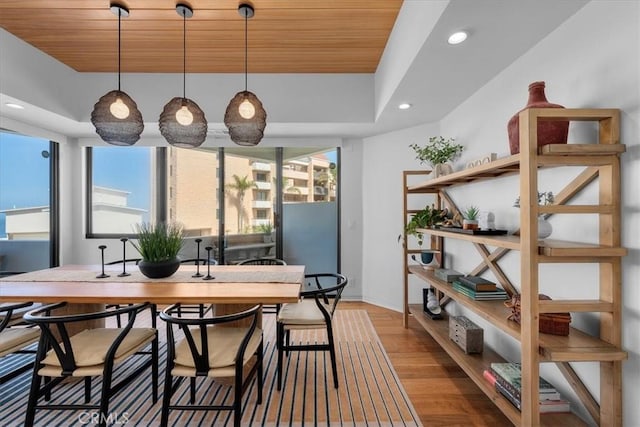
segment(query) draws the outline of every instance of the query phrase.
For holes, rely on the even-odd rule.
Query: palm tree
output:
[[[319,173],[316,179],[317,183],[327,189],[326,200],[330,202],[331,191],[335,186],[337,182],[337,169],[332,162],[329,168]]]
[[[250,180],[247,175],[242,178],[235,174],[232,177],[234,182],[226,185],[227,189],[234,190],[236,191],[235,197],[237,205],[238,217],[238,233],[240,233],[243,228],[244,199],[246,191],[252,188],[256,188],[256,183]]]

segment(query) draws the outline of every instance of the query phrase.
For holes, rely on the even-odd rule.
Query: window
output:
[[[136,224],[145,221],[155,221],[160,218],[155,208],[157,197],[154,193],[155,185],[158,174],[157,170],[163,171],[163,168],[151,168],[156,162],[156,149],[149,147],[95,147],[87,149],[88,178],[87,183],[88,194],[87,237],[102,237],[106,235],[122,236],[134,233]]]
[[[31,271],[59,265],[58,245],[59,237],[58,195],[59,191],[58,168],[58,144],[46,140],[22,135],[2,130],[0,134],[0,270],[11,271]]]
[[[267,182],[269,181],[267,173],[258,172],[257,174],[256,172],[256,181],[261,182]]]

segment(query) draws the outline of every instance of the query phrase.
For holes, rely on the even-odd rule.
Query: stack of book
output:
[[[519,363],[492,363],[490,369],[483,372],[484,377],[495,387],[497,391],[513,404],[519,410],[521,410],[521,372]],[[539,409],[540,413],[564,412],[570,412],[570,403],[562,398],[559,392],[551,384],[541,377],[539,379]]]
[[[504,300],[508,299],[508,294],[502,289],[497,287],[496,283],[490,281],[481,277],[473,276],[462,276],[453,281],[452,285],[453,289],[475,300]]]

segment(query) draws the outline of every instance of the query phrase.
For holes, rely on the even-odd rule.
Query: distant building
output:
[[[95,229],[103,233],[113,233],[132,232],[131,225],[142,221],[144,214],[148,211],[127,206],[127,198],[130,192],[104,187],[94,186],[92,195],[93,213],[93,222]],[[50,206],[39,206],[4,210],[0,211],[6,215],[6,228],[7,240],[48,240],[50,228]]]
[[[218,235],[218,157],[217,152],[202,150],[185,150],[171,147],[169,155],[169,178],[168,205],[169,219],[179,221],[184,225],[186,234],[192,236]],[[225,231],[230,234],[257,232],[263,231],[272,225],[275,196],[275,187],[276,167],[274,162],[235,154],[225,153],[225,196],[228,200],[225,204]],[[298,203],[328,201],[336,201],[336,177],[335,164],[331,163],[323,154],[318,154],[285,161],[283,168],[283,203]],[[232,188],[235,181],[233,175],[253,183],[252,187],[244,191],[241,207],[237,189]]]

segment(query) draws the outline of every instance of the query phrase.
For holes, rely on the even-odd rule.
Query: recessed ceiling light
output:
[[[463,31],[459,31],[454,33],[450,35],[448,39],[448,43],[453,45],[461,43],[467,39],[468,35],[467,33]]]
[[[410,108],[411,108],[412,105],[408,103],[403,103],[397,106],[401,110],[406,110]]]
[[[24,106],[14,103],[8,102],[4,104],[9,108],[18,109],[24,109]]]

